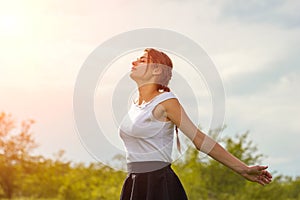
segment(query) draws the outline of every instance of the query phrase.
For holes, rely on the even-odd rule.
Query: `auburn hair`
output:
[[[169,89],[168,84],[172,76],[172,72],[173,64],[171,60],[165,53],[155,49],[151,48],[148,48],[144,51],[148,53],[148,62],[149,64],[151,59],[151,63],[161,68],[162,72],[158,77],[157,82],[158,86],[158,90],[162,90],[165,91],[170,92],[170,87]]]

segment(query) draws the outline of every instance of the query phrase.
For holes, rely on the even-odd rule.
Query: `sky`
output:
[[[263,164],[269,165],[272,172],[292,176],[300,176],[300,159],[298,142],[300,138],[300,95],[298,87],[300,83],[299,55],[300,47],[300,3],[296,0],[251,1],[231,0],[194,0],[180,1],[176,0],[154,1],[123,0],[109,1],[76,1],[66,0],[22,1],[0,1],[0,112],[11,113],[17,122],[30,118],[36,121],[32,128],[36,140],[39,146],[34,153],[51,156],[63,148],[66,152],[66,158],[76,162],[91,162],[96,160],[88,153],[76,131],[76,126],[74,121],[73,100],[74,88],[78,74],[87,57],[100,45],[115,35],[141,28],[155,28],[171,30],[187,36],[201,46],[216,66],[224,85],[226,97],[225,108],[225,122],[227,128],[222,132],[221,137],[233,136],[249,131],[249,138],[257,145],[259,152],[265,155]],[[200,109],[203,113],[196,119],[191,115],[195,122],[206,128],[211,110],[208,105],[208,111],[203,109],[209,104],[207,95],[203,95],[204,103]],[[135,59],[139,52],[133,52],[115,62],[130,68],[130,60]],[[173,55],[175,68],[185,63],[177,57]],[[178,95],[184,97],[186,91],[182,90]],[[185,72],[182,67],[179,72]],[[187,110],[191,110],[187,104]]]

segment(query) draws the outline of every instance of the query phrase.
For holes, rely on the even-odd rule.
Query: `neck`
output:
[[[139,92],[139,99],[138,104],[142,104],[143,102],[147,102],[149,101],[154,97],[159,94],[159,92],[157,88],[157,85],[155,84],[148,84],[141,86],[138,88]]]

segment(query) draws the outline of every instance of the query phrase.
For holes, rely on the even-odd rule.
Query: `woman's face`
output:
[[[148,54],[146,51],[142,56],[135,61],[132,62],[132,65],[130,77],[134,80],[140,80],[144,79],[149,78],[150,73],[147,73],[151,70],[148,70],[147,66],[148,62]]]

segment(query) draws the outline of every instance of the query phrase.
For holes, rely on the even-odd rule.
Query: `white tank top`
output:
[[[157,105],[162,102],[169,99],[177,97],[171,92],[163,92],[155,97],[147,103],[142,105],[132,104],[128,113],[124,118],[120,125],[119,132],[120,136],[124,143],[126,150],[126,157],[127,163],[135,162],[154,161],[173,162],[171,157],[173,145],[174,131],[174,124],[170,121],[163,122],[158,120],[154,117],[152,112]]]

